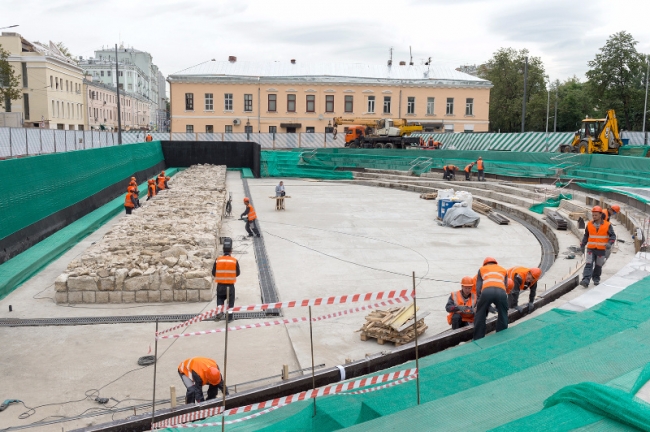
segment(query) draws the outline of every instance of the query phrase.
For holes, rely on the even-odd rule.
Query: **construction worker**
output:
[[[215,399],[219,389],[224,393],[224,388],[220,371],[216,361],[209,358],[201,357],[189,358],[180,363],[178,367],[178,372],[187,390],[185,400],[186,404],[204,402],[204,396],[202,387],[208,384],[207,400]],[[229,394],[226,388],[225,395]]]
[[[283,197],[286,195],[285,188],[283,182],[284,181],[280,181],[278,185],[277,185],[275,189],[276,197]]]
[[[464,170],[465,174],[465,180],[467,181],[471,181],[471,172],[473,165],[474,167],[474,161],[466,166]]]
[[[478,177],[478,181],[485,181],[484,172],[484,164],[482,158],[480,156],[476,162],[478,174],[477,179]]]
[[[542,274],[541,269],[537,268],[514,267],[507,270],[508,278],[508,290],[507,288],[509,308],[514,308],[518,306],[518,301],[520,293],[528,289],[530,292],[528,306],[528,312],[531,313],[534,309],[534,305],[533,303],[536,295],[537,283]]]
[[[449,312],[447,318],[448,324],[452,325],[452,329],[457,329],[468,325],[474,322],[474,316],[476,304],[476,295],[472,291],[473,281],[471,276],[464,276],[461,282],[461,290],[451,293],[446,306],[446,311]]]
[[[169,189],[167,182],[169,178],[165,176],[165,171],[160,171],[162,172],[158,175],[156,184],[158,189],[158,191],[166,189]]]
[[[495,259],[491,257],[486,257],[477,275],[476,289],[477,293],[477,304],[474,323],[474,340],[482,339],[485,335],[486,329],[486,321],[488,309],[493,303],[496,308],[498,313],[496,328],[497,333],[508,328],[508,300],[506,289],[508,282],[507,270],[499,265]]]
[[[452,164],[448,164],[450,165],[446,165],[443,167],[444,173],[443,178],[446,180],[450,180],[454,179],[455,181],[455,172],[459,168]]]
[[[228,300],[228,309],[234,308],[235,296],[235,287],[236,279],[240,274],[240,267],[237,259],[231,256],[232,250],[232,241],[229,237],[225,237],[223,244],[223,255],[217,258],[213,266],[212,273],[215,283],[217,283],[216,295],[218,307],[222,305]],[[223,313],[217,314],[217,321],[223,318]],[[227,321],[233,321],[233,315],[229,314]]]
[[[137,184],[136,177],[131,177],[130,181],[129,186],[133,186],[137,188],[138,185]]]
[[[616,236],[610,222],[602,219],[602,209],[599,205],[592,208],[592,220],[588,222],[585,228],[585,232],[580,247],[584,254],[586,249],[586,260],[583,272],[583,278],[579,285],[584,287],[588,287],[591,279],[593,278],[594,285],[599,285],[602,269],[605,262],[607,253],[611,248],[616,239]]]
[[[245,196],[244,201],[246,209],[239,217],[243,219],[244,216],[247,216],[247,220],[245,228],[249,236],[254,236],[260,237],[260,234],[256,226],[256,222],[255,222],[257,218],[256,213],[253,207],[250,203],[250,199]]]
[[[152,141],[152,137],[151,134],[148,133],[145,138],[145,142],[150,142]]]
[[[127,215],[130,215],[134,209],[138,207],[137,188],[133,187],[134,186],[129,186],[126,194],[124,207]]]
[[[620,206],[619,206],[615,204],[610,207],[610,209],[604,208],[602,212],[602,216],[603,221],[610,221],[610,218],[618,213],[620,213]]]
[[[154,180],[153,179],[149,179],[148,182],[148,188],[147,197],[147,201],[149,200],[156,195],[156,185]]]

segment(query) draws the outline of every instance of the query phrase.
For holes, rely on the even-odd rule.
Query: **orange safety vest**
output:
[[[147,135],[145,139],[146,142],[150,142],[152,141],[152,137],[151,135]]]
[[[236,284],[236,277],[237,259],[227,255],[218,257],[216,261],[216,269],[214,282],[221,284]]]
[[[256,213],[252,205],[248,204],[247,205],[249,209],[249,213],[247,214],[249,222],[250,221],[252,221],[256,219]]]
[[[465,306],[472,307],[476,305],[476,294],[472,293],[468,299],[465,299],[462,295],[462,289],[451,294],[453,300],[456,306]],[[466,313],[460,313],[462,321],[473,323],[474,321],[474,315]],[[448,314],[447,319],[449,326],[452,322],[452,317],[454,313],[453,312]]]
[[[203,385],[208,385],[207,377],[207,373],[210,367],[215,367],[219,369],[215,361],[211,359],[203,357],[193,357],[186,360],[179,364],[178,371],[182,374],[193,380],[192,372],[195,372],[201,379]],[[218,385],[218,383],[214,385]]]
[[[148,196],[151,197],[155,196],[156,194],[156,188],[154,183],[150,183],[149,185],[148,183]]]
[[[133,193],[129,192],[126,194],[125,201],[125,207],[133,208],[135,207],[132,201],[132,194]]]
[[[606,246],[609,241],[609,237],[608,232],[610,224],[608,221],[603,221],[601,224],[599,229],[597,230],[592,221],[588,221],[587,228],[589,234],[587,246],[588,249],[594,249],[605,250]]]
[[[484,169],[483,162],[484,161],[481,160],[477,161],[477,168],[478,170],[482,170]]]
[[[489,264],[480,268],[479,272],[480,272],[483,281],[482,288],[483,289],[495,287],[507,291],[504,279],[507,275],[507,270],[500,266],[496,264]]]
[[[464,170],[466,172],[471,172],[472,166],[471,164],[470,164],[466,166]]]
[[[522,286],[520,286],[520,291],[524,291],[537,282],[536,280],[529,284],[526,283],[527,274],[531,271],[527,268],[521,267],[514,267],[507,270],[508,279],[513,281],[513,284],[515,279],[515,275],[519,275],[522,279]],[[507,288],[506,290],[509,295],[514,288],[514,284],[512,288]]]
[[[158,176],[157,179],[157,185],[160,190],[164,190],[165,188],[165,177],[163,176]]]

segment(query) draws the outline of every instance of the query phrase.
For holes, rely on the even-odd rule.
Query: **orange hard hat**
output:
[[[592,213],[595,212],[603,213],[602,212],[602,208],[599,206],[594,206],[592,209]]]
[[[127,189],[128,192],[133,192],[135,191],[135,187],[133,186],[129,186]]]
[[[205,384],[218,385],[221,381],[221,375],[219,369],[216,367],[210,367],[207,372],[206,376],[208,383]]]
[[[490,263],[497,264],[498,264],[497,260],[495,258],[491,257],[486,257],[484,260],[483,265],[486,265]]]
[[[250,201],[248,197],[244,197],[243,201],[245,202],[245,203]]]
[[[509,291],[513,290],[514,288],[514,280],[510,278],[509,278],[507,282],[507,286]]]
[[[161,175],[165,176],[163,175],[165,175],[165,171],[161,171]]]
[[[541,269],[539,268],[531,268],[529,271],[535,280],[537,280],[541,277],[542,273]]]
[[[150,184],[155,183],[153,179],[149,179],[148,182]]]
[[[472,278],[473,277],[466,276],[462,278],[461,282],[461,286],[466,287],[464,286],[471,287],[472,287],[474,282]]]
[[[612,205],[611,208],[613,211],[617,213],[620,212],[620,206],[619,206],[615,204],[616,205]]]

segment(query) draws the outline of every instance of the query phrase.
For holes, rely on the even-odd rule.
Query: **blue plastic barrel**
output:
[[[457,203],[448,199],[441,199],[439,200],[438,201],[438,218],[443,219],[448,209],[452,207]]]
[[[621,140],[624,146],[629,144],[630,139],[628,138],[622,138]]]

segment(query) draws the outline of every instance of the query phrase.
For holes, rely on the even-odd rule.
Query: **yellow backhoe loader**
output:
[[[597,119],[587,118],[583,120],[583,125],[582,129],[576,132],[574,139],[571,144],[564,144],[560,145],[559,151],[563,153],[574,153],[589,154],[593,153],[612,154],[618,154],[620,148],[623,144],[619,134],[619,130],[616,115],[614,110],[608,110],[606,117],[603,119]]]

